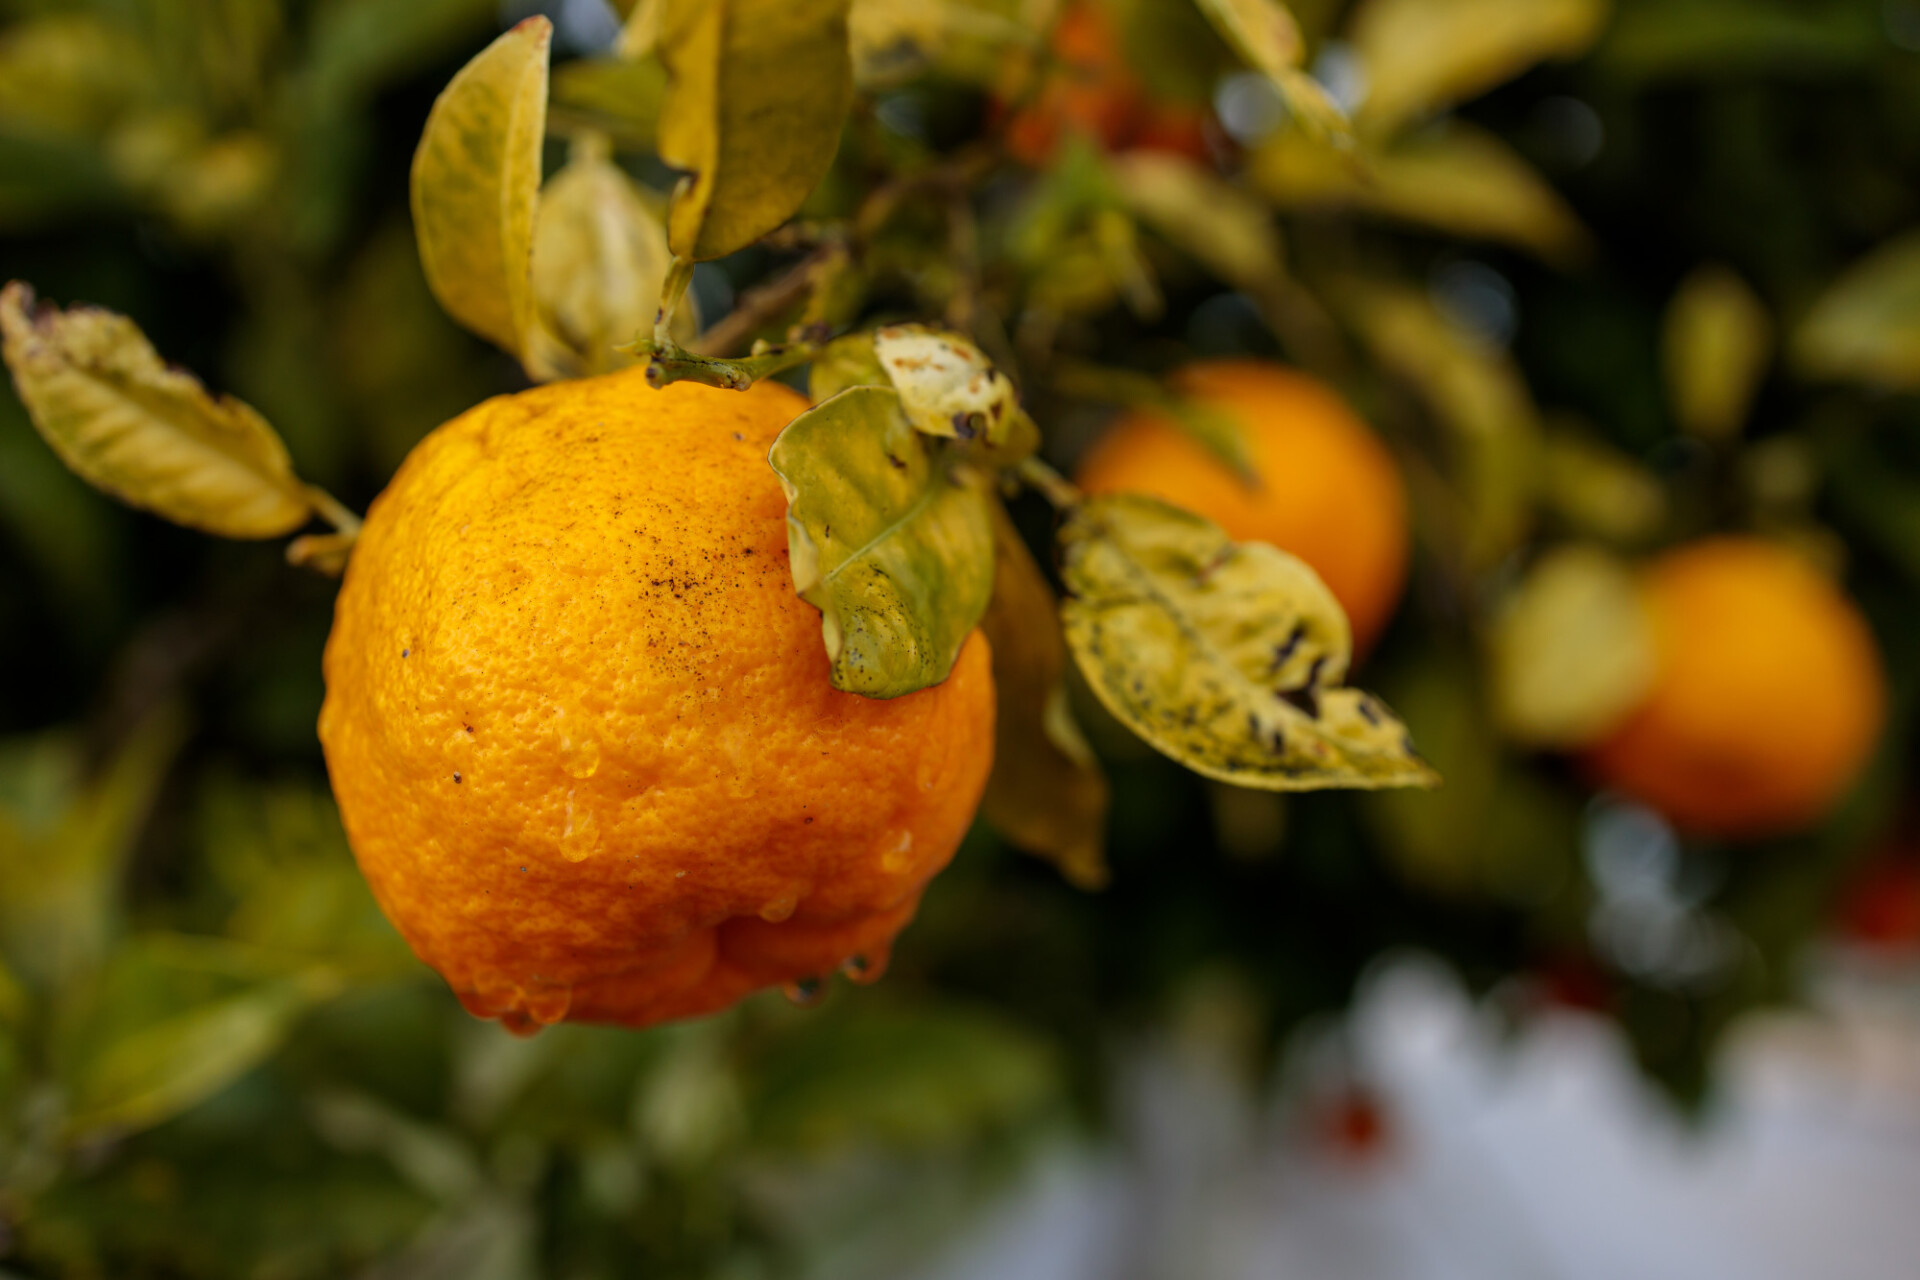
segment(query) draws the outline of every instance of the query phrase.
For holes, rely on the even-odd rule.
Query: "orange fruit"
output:
[[[1656,668],[1652,687],[1622,725],[1589,752],[1588,761],[1601,781],[1661,811],[1685,829],[1711,835],[1748,837],[1789,831],[1819,818],[1857,775],[1874,746],[1885,712],[1885,682],[1873,636],[1861,613],[1841,591],[1790,551],[1757,538],[1724,536],[1696,541],[1660,556],[1645,572],[1645,593],[1655,633]]]
[[[986,641],[974,634],[943,684],[886,702],[833,690],[817,612],[796,596],[789,575],[784,493],[765,459],[772,441],[805,402],[785,387],[763,383],[744,395],[685,383],[653,392],[639,369],[490,400],[441,427],[414,450],[370,511],[343,584],[326,653],[320,736],[350,843],[383,908],[420,957],[441,972],[470,1011],[523,1030],[565,1019],[638,1025],[716,1010],[759,988],[832,974],[876,977],[929,879],[948,862],[971,820],[993,757],[994,704]]]
[[[1357,650],[1364,650],[1389,619],[1404,586],[1408,553],[1408,516],[1404,488],[1392,454],[1334,391],[1308,376],[1276,364],[1250,360],[1196,362],[1177,371],[1169,380],[1180,393],[1232,415],[1243,431],[1257,481],[1250,484],[1162,414],[1128,411],[1089,452],[1076,475],[1080,486],[1091,493],[1130,491],[1152,495],[1215,520],[1235,540],[1268,542],[1301,558],[1318,572],[1348,614]]]

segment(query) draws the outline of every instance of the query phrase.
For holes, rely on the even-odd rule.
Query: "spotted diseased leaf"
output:
[[[1670,395],[1676,418],[1689,433],[1721,441],[1738,435],[1773,354],[1773,324],[1765,305],[1736,273],[1722,266],[1705,266],[1689,274],[1668,307],[1663,336],[1663,351]]]
[[[1597,40],[1612,7],[1607,0],[1366,0],[1353,14],[1347,30],[1365,76],[1366,96],[1354,113],[1357,126],[1381,136],[1422,114],[1474,97],[1546,59],[1577,57]]]
[[[213,397],[191,374],[166,366],[137,326],[124,316],[96,308],[36,309],[31,288],[15,281],[0,292],[0,340],[19,395],[37,429],[66,466],[100,490],[171,521],[220,536],[251,539],[278,536],[299,527],[314,514],[311,493],[294,474],[286,448],[271,426],[251,407],[231,397]]]
[[[914,428],[929,435],[1000,444],[1007,439],[1019,410],[1018,395],[1011,381],[994,367],[977,345],[959,335],[920,325],[893,325],[876,330],[873,340],[874,354],[900,396],[901,406]]]
[[[1407,730],[1375,697],[1342,685],[1350,653],[1349,624],[1329,590],[1305,563],[1264,543],[1235,544],[1212,522],[1142,495],[1116,494],[1091,498],[1072,510],[1060,532],[1064,582],[1070,594],[1062,609],[1067,641],[1094,692],[1106,707],[1151,745],[1196,772],[1244,786],[1274,790],[1430,786],[1438,777],[1415,755]]]
[[[1920,233],[1914,233],[1884,245],[1844,272],[1817,301],[1794,336],[1794,357],[1802,371],[1815,377],[1851,380],[1896,390],[1920,391]]]
[[[891,388],[855,386],[799,416],[781,433],[769,458],[787,493],[790,560],[796,591],[821,611],[834,688],[871,697],[897,697],[943,681],[988,603],[995,574],[991,506],[980,475],[950,449],[914,431]]]
[[[1100,888],[1108,879],[1103,837],[1110,792],[1106,779],[1069,709],[1063,680],[1067,658],[1053,592],[1002,505],[993,503],[996,563],[993,597],[981,624],[991,644],[997,700],[995,762],[982,805],[982,814],[1010,843],[1053,862],[1070,882],[1084,889]]]
[[[521,355],[533,320],[531,255],[546,119],[551,22],[534,16],[508,30],[458,72],[432,107],[412,164],[411,195],[415,232],[428,285],[445,310],[458,322],[516,356]]]
[[[670,77],[659,128],[660,159],[687,174],[676,191],[668,217],[669,244],[679,257],[699,261],[722,257],[757,240],[787,220],[824,176],[833,159],[853,90],[847,26],[848,0],[661,0],[657,49]]]
[[[525,360],[529,373],[539,380],[595,375],[631,365],[638,357],[621,347],[651,329],[671,259],[660,214],[600,145],[578,145],[572,159],[541,191],[531,252],[535,322],[529,332]],[[673,336],[690,341],[698,327],[697,310],[686,298],[672,316]]]

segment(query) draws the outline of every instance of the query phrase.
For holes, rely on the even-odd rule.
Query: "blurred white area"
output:
[[[1738,1026],[1721,1056],[1709,1118],[1689,1128],[1636,1072],[1618,1032],[1592,1015],[1549,1010],[1513,1034],[1437,963],[1418,957],[1394,959],[1367,982],[1348,1022],[1302,1036],[1271,1102],[1234,1080],[1225,1053],[1193,1034],[1131,1049],[1120,1068],[1120,1137],[1110,1152],[1058,1151],[919,1280],[1808,1280],[1906,1280],[1920,1274],[1920,983],[1912,966],[1876,968],[1859,956],[1823,960],[1808,1012],[1767,1014]]]

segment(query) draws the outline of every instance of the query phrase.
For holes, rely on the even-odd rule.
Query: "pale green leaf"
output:
[[[521,354],[533,319],[531,252],[545,128],[551,22],[534,16],[504,33],[458,72],[434,104],[412,163],[411,195],[416,237],[428,284],[446,311],[464,326],[516,356]]]
[[[1070,513],[1060,532],[1067,599],[1062,610],[1068,644],[1094,692],[1108,709],[1154,747],[1196,772],[1244,786],[1273,790],[1430,786],[1438,779],[1413,751],[1408,732],[1376,698],[1343,685],[1351,644],[1347,620],[1326,585],[1300,560],[1263,543],[1235,544],[1213,523],[1147,496],[1116,493],[1088,499]]]
[[[1570,58],[1582,53],[1596,41],[1609,15],[1609,0],[1364,0],[1349,22],[1348,34],[1361,63],[1365,96],[1355,113],[1356,125],[1375,135],[1389,133],[1416,116],[1477,96],[1543,60]]]
[[[896,325],[879,328],[872,337],[875,357],[899,394],[901,406],[913,428],[933,436],[971,440],[978,438],[995,447],[1005,442],[1021,409],[1013,383],[995,368],[976,344],[957,334],[920,325]]]
[[[571,126],[583,126],[607,133],[623,148],[651,150],[655,143],[667,83],[665,69],[658,59],[650,56],[639,60],[612,58],[577,59],[561,64],[552,71],[550,111],[556,134]]]
[[[138,327],[125,317],[96,308],[36,309],[30,287],[15,281],[0,292],[0,343],[21,399],[38,431],[71,470],[107,493],[180,524],[230,538],[263,538],[287,533],[311,517],[310,494],[293,473],[285,445],[255,410],[234,398],[210,396],[192,375],[165,365]]]
[[[885,88],[930,72],[990,88],[1005,77],[1009,60],[1037,46],[1039,7],[1012,0],[853,0],[848,19],[854,79],[863,88]]]
[[[1536,746],[1574,748],[1596,741],[1634,709],[1655,676],[1656,655],[1653,628],[1632,569],[1620,560],[1594,547],[1574,544],[1544,554],[1502,606],[1489,635],[1493,716],[1510,738]]]
[[[1325,88],[1300,69],[1305,51],[1303,37],[1290,9],[1278,0],[1197,0],[1200,8],[1225,40],[1249,65],[1270,77],[1302,135],[1317,143],[1334,143],[1343,149],[1352,144],[1351,123]]]
[[[1147,226],[1230,285],[1258,299],[1271,301],[1285,285],[1287,274],[1280,235],[1271,209],[1209,168],[1178,154],[1141,148],[1114,157],[1111,166],[1114,182],[1130,209]]]
[[[671,258],[661,217],[626,174],[607,157],[603,147],[576,145],[576,154],[542,191],[535,223],[532,258],[535,321],[526,344],[528,372],[538,380],[588,376],[630,366],[637,356],[618,348],[651,330]],[[698,315],[689,298],[676,308],[671,327],[676,338],[690,340],[698,328]]]
[[[996,561],[993,597],[981,624],[992,648],[997,701],[995,763],[982,804],[982,816],[1012,844],[1053,862],[1068,880],[1083,889],[1099,888],[1108,880],[1103,841],[1110,792],[1104,774],[1073,718],[1064,687],[1066,656],[1054,594],[1003,506],[993,505]]]
[[[909,425],[895,390],[856,385],[793,420],[774,443],[769,460],[787,492],[789,547],[796,591],[821,610],[834,687],[871,697],[897,697],[944,680],[989,600],[994,571],[991,507],[977,475]]]
[[[1794,357],[1802,371],[1814,377],[1856,381],[1896,390],[1920,391],[1920,233],[1909,233],[1883,246],[1845,271],[1816,302],[1794,336]]]
[[[116,118],[155,91],[158,81],[152,53],[129,27],[95,12],[50,13],[15,23],[0,32],[0,128],[9,133],[48,136],[65,135],[93,139],[115,122]]]
[[[810,401],[816,406],[850,387],[864,385],[888,387],[892,382],[874,350],[874,335],[870,332],[860,332],[845,335],[830,342],[814,359],[809,370],[808,392]]]
[[[1642,464],[1587,430],[1560,424],[1542,437],[1540,457],[1542,500],[1574,531],[1621,544],[1645,543],[1655,537],[1668,517],[1668,497],[1659,479]]]
[[[1739,276],[1725,267],[1709,266],[1697,269],[1684,280],[1667,310],[1663,338],[1665,369],[1675,417],[1686,431],[1708,439],[1725,440],[1737,436],[1745,425],[1749,408],[1770,363],[1773,347],[1773,324],[1765,305]]]
[[[1496,136],[1457,120],[1452,120],[1364,152],[1361,157],[1337,155],[1283,132],[1264,144],[1249,158],[1248,181],[1265,197],[1283,209],[1350,209],[1464,238],[1496,241],[1520,247],[1555,265],[1572,265],[1588,253],[1590,236],[1566,202],[1531,165]]]
[[[1183,395],[1160,379],[1136,370],[1096,366],[1073,361],[1058,361],[1052,381],[1056,392],[1075,397],[1157,414],[1188,435],[1249,482],[1255,481],[1255,472],[1242,424],[1235,416],[1217,406]]]
[[[848,0],[661,0],[658,51],[670,78],[658,135],[661,160],[685,173],[668,215],[669,242],[677,256],[697,261],[721,257],[754,242],[787,220],[824,176],[832,162],[853,91],[847,28]]]

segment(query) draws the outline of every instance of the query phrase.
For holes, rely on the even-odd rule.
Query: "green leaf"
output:
[[[888,88],[932,71],[943,77],[990,88],[1004,79],[1010,59],[1029,51],[1040,42],[1035,20],[1041,12],[1037,7],[1000,0],[854,0],[849,13],[849,32],[855,82],[863,88]]]
[[[1745,425],[1751,403],[1766,373],[1773,351],[1773,322],[1764,304],[1738,275],[1725,267],[1709,266],[1697,269],[1684,280],[1667,310],[1663,338],[1664,362],[1674,413],[1684,430],[1707,439],[1726,440],[1737,436]]]
[[[670,77],[659,130],[660,159],[687,174],[676,191],[668,219],[669,243],[678,256],[697,261],[722,257],[759,239],[789,219],[826,173],[834,157],[853,89],[847,30],[848,0],[662,0],[658,51]]]
[[[95,308],[35,309],[32,289],[16,280],[0,291],[0,348],[35,427],[68,468],[99,489],[174,522],[230,538],[262,538],[284,534],[306,522],[314,511],[309,493],[293,473],[284,444],[256,410],[230,397],[213,398],[193,376],[165,365],[140,330],[126,317]]]
[[[604,145],[576,143],[575,154],[542,191],[534,227],[532,275],[536,321],[525,344],[528,372],[538,380],[588,376],[630,366],[637,357],[620,347],[651,330],[671,258],[660,217],[631,179],[607,157]],[[672,327],[676,337],[690,340],[698,328],[698,312],[687,302],[675,310]]]
[[[1112,158],[1114,181],[1131,210],[1150,228],[1227,283],[1259,300],[1271,301],[1285,285],[1287,273],[1279,231],[1270,208],[1207,167],[1180,155],[1141,148]]]
[[[544,16],[524,20],[498,38],[457,73],[432,107],[412,164],[411,196],[416,238],[428,284],[446,311],[464,326],[516,356],[522,353],[533,318],[531,254],[545,128],[551,24]]]
[[[865,385],[886,387],[893,384],[875,352],[873,332],[859,332],[845,335],[832,341],[815,357],[809,370],[808,393],[811,403],[818,405],[850,387]]]
[[[1057,362],[1052,383],[1056,390],[1068,396],[1157,413],[1190,436],[1251,484],[1257,479],[1241,422],[1229,412],[1183,395],[1159,379],[1134,370],[1102,367],[1071,361]]]
[[[1449,121],[1367,151],[1360,157],[1340,156],[1305,144],[1290,134],[1280,134],[1254,152],[1248,168],[1248,181],[1268,199],[1283,209],[1350,209],[1460,237],[1500,242],[1526,249],[1550,264],[1568,267],[1590,253],[1590,235],[1564,200],[1532,166],[1496,136],[1457,120]]]
[[[1414,753],[1407,731],[1376,698],[1342,685],[1351,649],[1347,620],[1329,590],[1305,563],[1264,543],[1235,544],[1213,523],[1144,495],[1118,494],[1091,498],[1072,510],[1060,532],[1067,599],[1062,612],[1068,642],[1090,685],[1105,706],[1151,745],[1196,772],[1245,786],[1274,790],[1431,786],[1439,779]]]
[[[1304,136],[1320,144],[1331,142],[1343,148],[1352,145],[1352,129],[1345,113],[1319,83],[1300,69],[1306,49],[1299,27],[1290,9],[1278,0],[1198,0],[1199,7],[1222,37],[1251,66],[1270,78]]]
[[[414,0],[398,6],[387,0],[332,0],[314,9],[305,73],[323,98],[336,102],[362,97],[394,79],[419,72],[491,29],[500,8],[494,0]]]
[[[1510,738],[1536,746],[1574,748],[1596,741],[1634,709],[1655,676],[1656,653],[1653,626],[1631,568],[1602,550],[1577,544],[1554,549],[1536,563],[1496,616],[1489,637],[1492,709],[1496,721]]]
[[[1389,133],[1419,115],[1471,98],[1508,80],[1542,60],[1574,57],[1589,48],[1600,34],[1610,10],[1607,0],[1364,0],[1349,22],[1348,35],[1361,62],[1367,96],[1355,111],[1356,124],[1376,135]]]
[[[981,810],[986,820],[1012,844],[1051,861],[1070,882],[1084,889],[1100,888],[1108,879],[1104,842],[1109,786],[1069,707],[1064,682],[1067,653],[1058,622],[1058,604],[1039,567],[1001,504],[993,503],[996,567],[993,595],[981,625],[991,644],[997,700],[995,758]]]
[[[749,1077],[748,1103],[755,1146],[820,1151],[866,1142],[922,1148],[964,1143],[989,1126],[1009,1124],[1034,1114],[1058,1088],[1058,1067],[1048,1047],[1032,1034],[997,1017],[949,1007],[907,1010],[853,1009],[839,1016],[813,1020],[760,1056]]]
[[[872,335],[875,357],[899,395],[902,409],[915,429],[932,436],[972,440],[978,438],[995,447],[1007,441],[1020,410],[1017,392],[1009,379],[992,366],[978,346],[960,335],[922,325],[883,326]]]
[[[989,601],[994,571],[991,506],[977,474],[911,428],[895,390],[857,385],[801,415],[786,427],[771,449],[770,460],[787,493],[790,558],[796,591],[820,610],[835,689],[890,699],[943,681]]]
[[[1920,233],[1909,233],[1879,248],[1845,271],[1816,302],[1794,335],[1794,357],[1801,371],[1813,377],[1856,381],[1896,390],[1920,391]]]
[[[326,969],[287,970],[264,953],[222,939],[153,934],[120,947],[94,996],[60,1029],[56,1044],[57,1074],[66,1091],[69,1131],[75,1137],[148,1127],[190,1108],[266,1059],[281,1044],[299,1015],[337,990],[338,982]]]
[[[656,57],[634,60],[619,58],[576,59],[553,69],[550,106],[556,126],[574,123],[609,134],[621,147],[649,150],[654,146],[667,85],[666,69]]]

